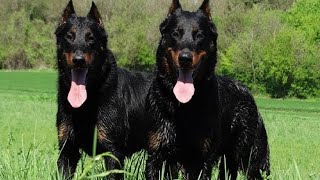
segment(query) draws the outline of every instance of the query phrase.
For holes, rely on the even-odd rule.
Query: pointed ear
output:
[[[209,0],[204,0],[202,4],[199,9],[200,10],[210,19],[208,20],[212,20],[212,19],[210,11],[210,7],[209,4],[210,6]]]
[[[172,3],[169,9],[168,16],[172,15],[175,11],[180,10],[181,10],[181,6],[179,0],[172,0]]]
[[[70,16],[70,15],[75,14],[75,12],[72,0],[70,0],[68,4],[64,10],[62,15],[61,22],[60,20],[59,26],[60,26],[66,23],[68,19]]]
[[[102,21],[101,16],[94,2],[92,2],[92,5],[90,10],[87,16],[87,17],[92,19],[96,21],[100,27],[101,26],[103,25]]]

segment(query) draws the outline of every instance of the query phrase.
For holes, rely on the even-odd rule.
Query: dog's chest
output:
[[[212,109],[200,106],[192,105],[187,105],[185,106],[180,106],[176,113],[175,119],[176,121],[176,136],[177,150],[184,153],[182,154],[190,155],[190,154],[194,155],[197,154],[200,156],[205,156],[215,148],[217,140],[215,139],[219,136],[218,133],[220,133],[216,130],[218,125],[217,120],[218,117],[216,111]]]
[[[88,110],[84,110],[82,111],[74,112],[73,115],[73,124],[75,136],[77,142],[81,149],[85,151],[87,154],[92,155],[93,146],[94,142],[94,133],[97,122],[97,118],[96,114],[92,111]],[[97,153],[99,152],[102,147],[101,146],[99,142],[99,141],[96,142],[97,148]]]

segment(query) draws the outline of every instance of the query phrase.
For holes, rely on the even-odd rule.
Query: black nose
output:
[[[189,66],[193,65],[192,64],[193,57],[191,52],[189,51],[182,51],[179,56],[179,62],[180,66],[184,67]]]
[[[84,56],[76,55],[78,56],[74,56],[73,61],[74,65],[76,66],[80,66],[84,64],[85,63],[85,59]]]

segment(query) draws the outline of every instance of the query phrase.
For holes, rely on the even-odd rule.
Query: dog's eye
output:
[[[181,36],[180,35],[179,32],[175,31],[170,35],[174,38],[177,39]]]
[[[96,39],[95,38],[91,33],[86,34],[86,38],[85,36],[87,42],[92,42]]]
[[[90,36],[89,39],[89,41],[94,41],[96,39],[92,36]]]
[[[196,39],[196,40],[200,40],[204,38],[204,35],[203,34],[199,32],[198,34],[197,32]]]
[[[75,40],[74,39],[74,38],[73,34],[69,32],[70,33],[66,33],[68,34],[64,37],[68,40],[71,41]]]

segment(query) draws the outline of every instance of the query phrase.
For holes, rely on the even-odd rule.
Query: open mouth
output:
[[[178,101],[182,103],[186,103],[190,101],[194,94],[195,90],[193,82],[193,76],[192,78],[193,72],[193,70],[185,70],[179,69],[179,73],[178,77],[177,82],[174,87],[173,92]]]
[[[88,69],[86,68],[84,69],[73,69],[71,70],[71,74],[72,78],[71,85],[68,96],[68,98],[67,98],[70,104],[73,108],[79,108],[85,102],[87,98],[86,83],[86,79],[88,71]]]

